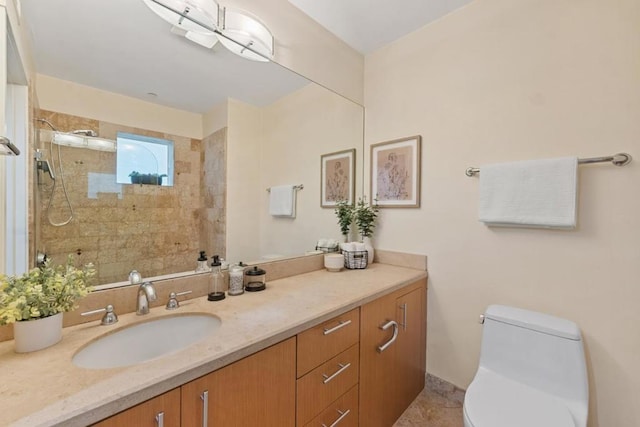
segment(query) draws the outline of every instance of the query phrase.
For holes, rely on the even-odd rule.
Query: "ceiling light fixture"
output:
[[[163,19],[176,27],[188,32],[209,35],[213,35],[218,26],[219,14],[219,8],[217,3],[213,0],[143,0],[146,6]]]
[[[255,18],[245,13],[226,8],[223,8],[222,21],[219,31],[218,38],[222,44],[234,53],[250,60],[267,62],[273,58],[274,50],[274,40],[273,36],[266,26]]]
[[[268,28],[257,19],[246,13],[226,8],[221,9],[214,0],[142,0],[145,4],[155,13],[173,26],[171,31],[207,48],[211,48],[219,41],[228,49],[238,55],[250,60],[268,62],[274,57],[274,38]]]

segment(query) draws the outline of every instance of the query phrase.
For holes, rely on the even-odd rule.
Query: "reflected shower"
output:
[[[44,159],[42,150],[36,150],[35,157],[36,165],[37,169],[49,174],[50,177],[53,181],[53,185],[46,209],[46,214],[48,222],[52,225],[57,227],[69,224],[74,219],[74,213],[66,187],[60,145],[78,148],[85,148],[94,150],[116,152],[116,143],[112,140],[97,137],[97,133],[92,130],[77,130],[70,132],[62,132],[55,128],[52,123],[45,119],[36,117],[36,121],[46,124],[52,130],[40,129],[39,135],[42,141],[49,141],[51,159]],[[68,216],[63,222],[54,222],[51,217],[51,207],[56,191],[58,180],[62,188],[66,206],[68,207]],[[57,147],[57,172],[53,156],[55,144]]]

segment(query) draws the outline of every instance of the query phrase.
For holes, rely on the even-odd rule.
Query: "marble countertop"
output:
[[[156,307],[144,318],[133,313],[120,315],[120,321],[114,326],[100,326],[99,320],[63,329],[63,340],[54,346],[34,353],[16,354],[13,350],[13,341],[0,342],[0,425],[23,426],[85,426],[149,399],[292,336],[306,329],[427,276],[425,271],[382,264],[373,264],[363,270],[347,270],[335,274],[321,270],[268,282],[266,291],[246,294],[211,303],[204,297],[183,301],[179,310],[171,311]],[[194,312],[216,314],[222,321],[221,326],[207,337],[180,351],[129,367],[95,370],[80,368],[71,363],[72,357],[79,348],[100,336],[131,324],[160,317]]]

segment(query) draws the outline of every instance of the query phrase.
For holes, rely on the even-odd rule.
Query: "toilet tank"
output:
[[[545,314],[501,305],[491,305],[486,309],[480,358],[480,366],[512,379],[565,399],[586,402],[588,398],[588,380],[582,338],[578,326],[573,322]]]

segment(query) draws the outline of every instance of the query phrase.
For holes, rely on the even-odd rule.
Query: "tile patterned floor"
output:
[[[459,400],[447,398],[425,388],[421,393],[407,409],[393,427],[463,427],[462,405]]]

